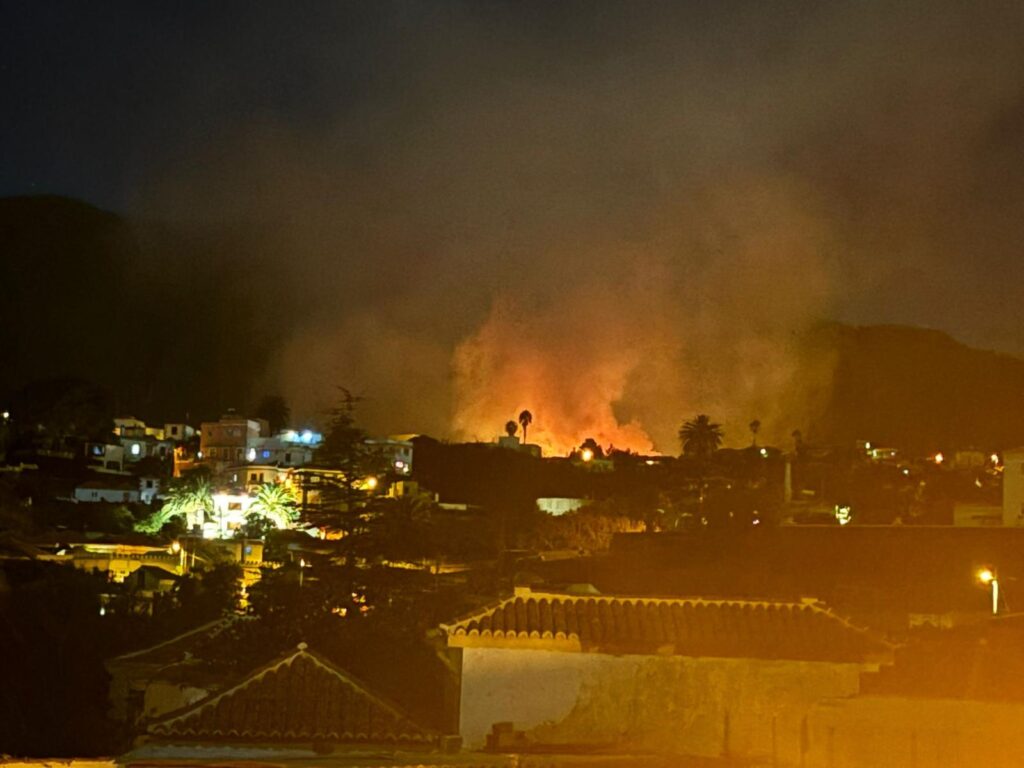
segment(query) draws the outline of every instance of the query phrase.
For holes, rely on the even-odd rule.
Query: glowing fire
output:
[[[534,419],[527,432],[527,442],[540,445],[547,455],[566,455],[590,437],[601,446],[647,453],[654,451],[651,439],[637,422],[620,423],[614,412],[615,403],[621,398],[629,375],[636,365],[635,347],[616,337],[600,317],[575,316],[568,320],[564,315],[524,318],[511,303],[499,301],[480,330],[457,348],[455,358],[456,410],[453,429],[461,439],[491,441],[501,433],[504,425],[525,409],[531,410]]]

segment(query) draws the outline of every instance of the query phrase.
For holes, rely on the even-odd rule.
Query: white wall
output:
[[[139,494],[138,490],[131,490],[79,487],[75,489],[74,497],[76,501],[85,502],[135,503],[139,501]]]
[[[776,754],[796,760],[800,750],[800,721],[821,698],[853,695],[859,690],[859,675],[867,665],[815,662],[696,658],[672,656],[598,654],[468,647],[463,650],[462,690],[460,731],[467,746],[481,747],[493,723],[509,721],[540,743],[613,745],[618,749],[640,749],[666,753],[717,756],[727,749],[733,754],[766,758],[773,753],[773,729]]]

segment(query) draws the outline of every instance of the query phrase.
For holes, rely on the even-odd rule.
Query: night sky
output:
[[[536,434],[557,446],[590,433],[621,444],[669,446],[680,415],[709,409],[730,427],[756,417],[787,435],[779,411],[807,375],[791,340],[819,320],[937,327],[972,345],[1024,355],[1021,291],[1024,221],[1024,4],[1007,3],[518,3],[92,3],[0,2],[0,195],[65,194],[121,214],[138,226],[194,231],[225,227],[257,233],[258,253],[228,249],[234,281],[253,269],[282,271],[273,305],[283,335],[266,348],[256,388],[283,391],[300,413],[316,412],[337,382],[371,394],[366,418],[379,430],[435,432],[489,438],[523,406],[538,413]]]

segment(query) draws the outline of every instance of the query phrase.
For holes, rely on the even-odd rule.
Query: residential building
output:
[[[414,446],[410,440],[394,436],[378,439],[369,439],[365,442],[372,450],[380,456],[382,465],[385,471],[401,475],[409,475],[412,471]]]
[[[294,467],[304,466],[312,462],[315,450],[319,442],[319,435],[315,443],[311,438],[303,440],[304,435],[314,435],[312,432],[297,432],[293,430],[289,430],[270,437],[260,438],[254,442],[252,451],[247,453],[247,460],[267,464]]]
[[[78,502],[139,503],[152,504],[160,492],[160,479],[152,476],[138,477],[110,476],[87,481],[75,487],[73,499]]]
[[[165,423],[163,430],[163,438],[177,443],[190,441],[195,437],[196,433],[195,428],[182,422]]]
[[[314,749],[320,754],[333,753],[336,758],[348,751],[374,755],[373,764],[418,764],[421,760],[399,758],[436,754],[447,744],[442,734],[418,724],[397,705],[382,697],[360,680],[300,643],[295,650],[257,669],[233,685],[214,691],[147,724],[148,739],[121,760],[125,763],[138,763],[174,756],[175,765],[204,764],[209,757],[238,760],[240,754],[251,760],[279,760],[283,750],[291,755]],[[181,751],[181,747],[203,745],[202,755],[191,759]],[[114,669],[124,669],[133,662],[130,656],[118,659]],[[158,703],[155,688],[151,708],[167,711],[164,702]]]
[[[215,422],[202,422],[200,433],[200,453],[198,457],[215,468],[215,473],[227,466],[256,460],[256,450],[262,439],[269,436],[267,422],[263,420],[247,419],[230,412]]]
[[[802,739],[803,719],[823,699],[857,694],[861,675],[891,661],[893,647],[810,599],[797,602],[632,597],[538,592],[518,587],[514,595],[442,628],[460,674],[460,734],[468,747],[521,748],[568,751],[586,749],[718,757],[722,755],[762,758],[774,754],[781,764],[796,764],[807,748]]]
[[[98,471],[104,471],[123,472],[125,467],[125,449],[120,443],[104,442],[88,442],[85,446],[85,454],[88,468]]]

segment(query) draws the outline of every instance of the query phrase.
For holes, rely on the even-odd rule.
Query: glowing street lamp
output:
[[[590,462],[594,458],[594,454],[592,449],[588,448],[584,448],[581,452],[581,458],[583,462]]]
[[[940,465],[944,462],[945,456],[940,452],[935,454],[934,459],[935,464]]]
[[[994,569],[986,567],[980,570],[977,574],[978,581],[985,586],[989,586],[991,590],[992,610],[993,615],[998,615],[999,589],[998,579]]]

